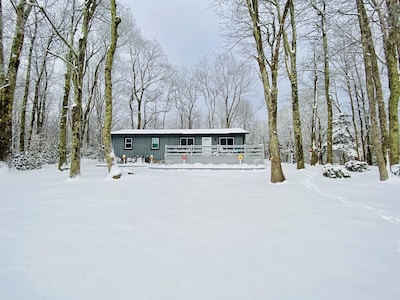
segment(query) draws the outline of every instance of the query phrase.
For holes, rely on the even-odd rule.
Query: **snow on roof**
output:
[[[184,135],[197,134],[201,135],[214,134],[249,134],[249,132],[243,129],[239,128],[223,128],[221,129],[127,129],[119,130],[111,132],[112,135],[155,135],[180,134]]]

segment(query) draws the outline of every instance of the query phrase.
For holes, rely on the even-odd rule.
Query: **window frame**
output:
[[[133,150],[133,137],[125,137],[124,140],[124,150]]]
[[[195,137],[180,137],[180,146],[194,146],[195,144]],[[182,140],[186,140],[186,144],[184,145],[182,144]],[[192,144],[187,143],[189,142],[187,141],[192,140]]]
[[[235,141],[234,137],[219,137],[219,145],[224,146],[233,146],[236,144],[234,143]],[[232,140],[232,144],[230,144],[229,145],[228,140]],[[220,141],[225,140],[225,144],[221,144],[223,143]]]
[[[151,137],[151,150],[159,150],[160,148],[160,137],[153,136],[155,137]],[[154,140],[158,140],[157,141],[155,144]]]

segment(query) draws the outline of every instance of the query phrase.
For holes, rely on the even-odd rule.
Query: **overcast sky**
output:
[[[145,38],[150,39],[156,39],[161,45],[168,56],[169,62],[175,65],[194,65],[206,54],[212,54],[220,51],[222,40],[219,34],[218,18],[209,7],[211,0],[152,0],[148,1],[142,0],[120,0],[130,7],[135,18],[137,26],[140,28]]]

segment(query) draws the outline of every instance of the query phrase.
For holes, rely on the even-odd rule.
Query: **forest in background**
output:
[[[135,13],[117,2],[117,14],[119,19],[117,47],[114,54],[112,72],[112,130],[125,128],[148,129],[177,128],[221,128],[240,127],[249,131],[248,143],[264,143],[272,169],[271,180],[276,183],[285,180],[280,168],[281,161],[295,161],[300,169],[307,163],[341,163],[355,159],[379,165],[381,181],[387,179],[386,166],[399,164],[399,94],[400,4],[398,0],[357,0],[351,1],[303,0],[299,1],[215,0],[212,5],[224,26],[220,29],[227,46],[217,55],[204,57],[190,66],[171,66],[161,44],[142,35],[134,20]],[[103,129],[106,118],[106,63],[111,37],[110,1],[89,0],[56,1],[0,0],[0,160],[9,161],[14,157],[32,153],[53,153],[61,168],[69,162],[74,143],[79,145],[78,155],[103,156]]]

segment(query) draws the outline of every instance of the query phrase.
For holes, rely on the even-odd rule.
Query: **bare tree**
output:
[[[214,73],[214,80],[217,94],[216,94],[220,109],[220,113],[222,117],[221,126],[227,128],[231,128],[237,116],[241,102],[245,100],[248,97],[254,86],[252,80],[252,69],[248,64],[238,61],[232,53],[227,53],[217,57],[213,71]]]
[[[21,0],[18,4],[12,3],[14,7],[16,15],[16,20],[14,33],[9,58],[8,68],[6,72],[4,66],[4,56],[3,58],[4,48],[3,41],[1,38],[1,45],[0,45],[2,57],[0,61],[0,72],[5,76],[1,76],[0,89],[1,90],[0,97],[0,160],[7,161],[10,159],[12,152],[12,130],[13,126],[12,119],[14,99],[14,96],[16,88],[16,83],[22,49],[24,43],[25,31],[25,26],[29,17],[32,7],[31,1]]]
[[[129,105],[132,117],[132,128],[143,129],[150,120],[146,118],[146,109],[150,107],[151,103],[157,100],[163,92],[163,84],[171,75],[171,68],[166,62],[166,56],[158,42],[154,41],[146,40],[142,38],[138,38],[135,45],[130,45],[129,52],[131,67],[130,77],[131,76],[130,86],[131,91]],[[134,115],[136,115],[136,124],[134,124]]]
[[[112,114],[112,71],[114,55],[116,48],[118,38],[118,34],[117,30],[121,20],[117,15],[117,11],[116,4],[115,0],[110,0],[111,8],[110,6],[111,16],[111,33],[110,44],[107,53],[105,68],[105,106],[105,121],[103,131],[103,142],[106,160],[107,161],[108,171],[110,172],[113,160],[112,153],[111,136]]]
[[[277,15],[277,19],[264,20],[260,19],[259,0],[246,0],[247,9],[251,20],[253,35],[257,51],[257,60],[259,67],[263,86],[264,96],[268,111],[269,146],[271,165],[271,182],[275,183],[284,181],[285,177],[282,170],[277,126],[277,110],[278,90],[277,85],[278,79],[279,59],[280,47],[283,31],[283,29],[289,6],[289,1],[286,4],[282,14],[278,1],[272,1],[264,5],[270,5],[266,11],[275,11]],[[264,38],[268,38],[266,42],[270,47],[270,59],[267,59],[264,48]],[[271,74],[271,82],[270,77],[267,71],[267,65],[269,66]],[[269,34],[263,37],[263,31]],[[272,13],[269,17],[275,17]]]
[[[388,173],[386,168],[384,152],[381,140],[379,135],[379,131],[377,111],[376,107],[377,107],[379,101],[376,97],[380,97],[380,82],[379,73],[377,67],[377,60],[376,53],[374,48],[372,36],[367,15],[364,4],[362,0],[356,0],[360,28],[364,59],[368,100],[369,100],[369,111],[371,120],[371,137],[377,159],[378,167],[381,181],[388,180]]]
[[[330,93],[330,63],[328,43],[327,11],[327,5],[326,0],[316,0],[318,1],[311,0],[310,3],[316,12],[320,19],[319,29],[321,33],[323,45],[324,69],[324,89],[326,101],[327,113],[327,146],[326,163],[333,163],[333,155],[332,140],[333,128],[332,124],[333,120],[333,108],[332,99]]]
[[[390,165],[399,163],[399,130],[398,107],[400,94],[399,65],[400,54],[397,48],[398,39],[400,39],[400,20],[399,22],[400,5],[399,1],[393,0],[386,0],[386,14],[383,10],[383,6],[380,1],[372,0],[375,9],[378,13],[382,39],[385,56],[389,87],[390,93],[388,101],[389,131],[388,141],[389,155],[389,161]]]
[[[295,12],[294,1],[290,0],[289,3],[290,23],[291,35],[291,41],[289,41],[288,35],[285,29],[283,32],[283,36],[285,53],[285,60],[287,73],[291,83],[292,101],[292,113],[293,123],[294,139],[295,153],[297,165],[297,169],[305,169],[304,161],[302,131],[301,119],[299,107],[299,103],[297,71],[297,33],[295,17]]]
[[[67,162],[67,119],[69,107],[70,98],[71,90],[71,81],[73,70],[72,60],[75,54],[74,47],[75,34],[77,30],[78,23],[76,19],[76,1],[74,0],[71,3],[71,14],[69,24],[68,37],[66,42],[68,46],[69,44],[66,57],[64,58],[66,69],[64,75],[64,81],[62,101],[60,110],[61,110],[59,121],[59,130],[58,153],[59,157],[58,164],[58,170],[64,170],[64,166]]]
[[[210,62],[208,57],[204,56],[200,61],[196,67],[196,72],[195,76],[197,83],[197,87],[199,94],[203,100],[206,106],[207,112],[207,124],[208,128],[213,128],[217,125],[215,119],[217,107],[217,100],[219,93],[216,87],[213,74],[211,62]]]

